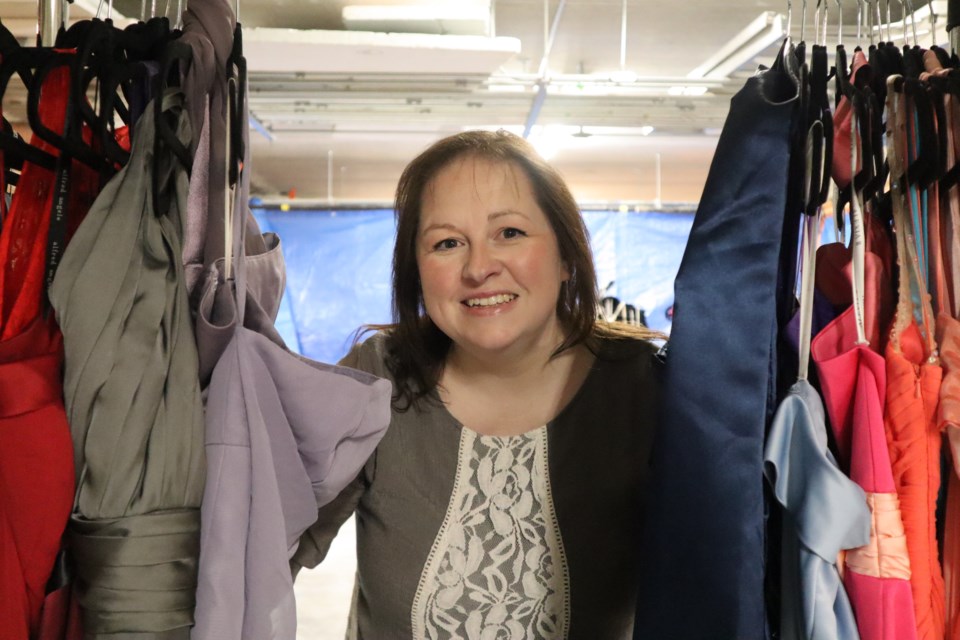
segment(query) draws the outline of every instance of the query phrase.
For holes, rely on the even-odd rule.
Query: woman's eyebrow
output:
[[[424,234],[434,230],[447,230],[456,231],[457,229],[455,225],[448,223],[434,223],[422,229],[421,233]]]
[[[511,209],[506,209],[493,212],[488,215],[488,221],[492,221],[502,217],[514,215],[527,219],[530,219],[525,214],[519,211]],[[459,231],[456,225],[449,223],[433,223],[422,229],[420,233],[423,234],[436,230],[442,230]]]
[[[517,215],[524,218],[528,218],[525,214],[519,211],[510,209],[507,209],[494,212],[488,215],[488,221],[498,219],[496,218],[512,215]]]

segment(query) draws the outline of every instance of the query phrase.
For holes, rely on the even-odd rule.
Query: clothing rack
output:
[[[949,0],[948,5],[947,30],[949,36],[950,46],[953,51],[957,51],[960,46],[960,19],[960,0]]]
[[[52,46],[60,29],[64,25],[65,19],[65,0],[40,0],[38,4],[38,46]]]

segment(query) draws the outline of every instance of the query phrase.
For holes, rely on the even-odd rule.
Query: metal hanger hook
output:
[[[843,42],[843,16],[842,5],[840,0],[835,0],[837,6],[838,12],[838,28],[837,47],[841,46]]]
[[[892,30],[892,21],[890,5],[890,0],[885,0],[886,17],[887,33],[887,40],[889,43],[893,43]]]
[[[824,0],[818,0],[818,11],[822,3],[822,30],[819,36],[821,46],[825,47],[827,46],[828,32],[828,18],[829,14],[827,2]]]
[[[874,16],[876,24],[877,35],[880,41],[883,42],[883,25],[881,13],[880,8],[880,0],[872,0],[872,4],[874,5]]]
[[[916,18],[912,0],[905,0],[910,14],[911,30],[913,38],[914,46],[919,46],[919,40],[917,35],[916,26]]]
[[[907,38],[906,15],[907,17],[906,6],[904,0],[897,0],[900,6],[901,10],[901,21],[902,35],[905,46],[907,43]]]
[[[863,11],[863,4],[864,0],[857,0],[857,22],[856,37],[857,47],[860,47],[862,43]]]
[[[802,5],[801,33],[800,34],[800,42],[805,42],[806,15],[807,9],[807,0],[803,0]]]
[[[793,16],[792,11],[792,0],[787,0],[787,16],[786,29],[785,29],[787,37],[790,37],[792,25],[792,20]]]

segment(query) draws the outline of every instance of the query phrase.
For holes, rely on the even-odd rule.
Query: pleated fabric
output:
[[[946,610],[946,639],[960,640],[960,294],[960,239],[956,236],[960,227],[960,187],[954,186],[941,192],[940,214],[937,218],[937,234],[932,228],[928,231],[930,246],[936,245],[939,262],[932,265],[937,285],[935,301],[936,319],[936,341],[939,347],[940,364],[943,371],[937,419],[939,429],[946,437],[952,464],[942,480],[947,486],[947,499],[942,553]],[[947,150],[947,165],[952,167],[960,156],[960,136],[955,135],[955,129],[960,123],[960,102],[948,92],[944,97],[948,143]]]
[[[798,103],[794,53],[784,50],[774,67],[751,78],[733,99],[675,283],[675,318],[666,362],[661,421],[653,453],[650,504],[645,520],[648,529],[640,543],[644,554],[634,638],[642,639],[759,639],[766,635],[764,591],[765,537],[763,459],[764,435],[776,408],[776,350],[778,339],[778,290],[782,257],[795,264],[797,247],[783,241],[788,225],[792,230],[799,222],[786,223],[792,142]]]
[[[947,485],[947,501],[944,532],[943,565],[946,611],[947,639],[960,640],[960,321],[941,311],[937,319],[937,339],[940,351],[940,361],[943,372],[937,420],[938,429],[946,435],[953,463],[943,480]],[[954,246],[953,251],[960,251]]]
[[[886,412],[885,422],[891,463],[899,497],[910,559],[911,579],[919,638],[924,639],[942,638],[945,624],[944,584],[939,563],[935,516],[937,497],[940,485],[940,454],[941,438],[936,419],[942,373],[939,365],[929,361],[915,323],[911,322],[900,334],[892,337],[885,354],[887,374]]]
[[[960,321],[942,311],[937,317],[937,341],[940,346],[940,364],[943,369],[943,378],[940,388],[940,405],[937,411],[937,426],[946,436],[953,464],[945,473],[943,480],[947,485],[947,503],[944,521],[943,560],[944,600],[946,604],[946,639],[951,640],[960,640]]]
[[[904,163],[910,158],[908,130],[913,117],[902,92],[894,91],[895,76],[888,80],[888,134],[892,150],[890,154],[891,179],[897,186],[893,199],[894,222],[897,232],[899,272],[898,304],[885,354],[887,381],[884,422],[894,480],[900,503],[908,549],[918,639],[923,640],[939,640],[944,637],[945,623],[944,583],[940,567],[935,515],[940,482],[940,458],[941,436],[936,417],[942,374],[935,342],[933,317],[926,288],[922,256],[914,244],[917,233],[910,214],[916,212],[915,191],[906,185]]]
[[[204,486],[203,423],[196,348],[181,264],[181,214],[185,206],[187,175],[169,151],[159,146],[155,157],[153,107],[152,102],[137,124],[129,164],[106,185],[64,255],[49,295],[65,338],[64,396],[73,439],[78,489],[68,534],[78,567],[77,584],[88,638],[120,638],[133,633],[138,640],[188,638],[193,619],[200,527],[199,508]],[[171,89],[163,96],[163,112],[175,121],[176,136],[183,144],[190,143],[190,126],[179,90]]]

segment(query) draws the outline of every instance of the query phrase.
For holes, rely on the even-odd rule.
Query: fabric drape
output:
[[[856,620],[836,565],[838,555],[844,550],[866,545],[870,536],[870,514],[863,491],[840,470],[828,449],[823,403],[815,389],[804,379],[796,383],[778,408],[765,447],[765,474],[773,489],[777,500],[785,509],[782,554],[782,600],[780,626],[782,640],[835,640],[860,638]]]
[[[318,509],[334,499],[357,475],[378,444],[390,421],[391,384],[370,374],[311,361],[288,352],[274,326],[285,284],[285,271],[279,239],[273,234],[259,234],[248,208],[250,148],[244,132],[245,153],[231,222],[234,242],[231,256],[219,259],[207,270],[200,297],[197,324],[200,376],[207,389],[205,441],[209,472],[202,505],[201,549],[194,640],[284,640],[295,637],[296,615],[290,562],[302,533],[316,521]],[[253,228],[259,239],[252,243],[244,237]],[[264,247],[263,251],[247,255],[249,248]],[[233,266],[231,278],[226,273],[227,259]],[[228,224],[221,215],[217,226]]]
[[[844,583],[856,614],[862,640],[909,640],[917,636],[905,535],[883,423],[884,400],[887,386],[884,359],[877,351],[880,336],[869,328],[878,324],[884,291],[890,285],[881,260],[871,250],[865,253],[865,318],[873,318],[864,332],[871,344],[859,346],[854,308],[849,307],[812,340],[812,353],[818,372],[828,417],[836,440],[841,466],[870,498],[872,524],[869,545],[847,554]],[[821,248],[820,258],[844,255],[847,263],[825,262],[818,274],[834,271],[845,292],[850,292],[849,251],[837,251],[829,245]]]
[[[661,423],[653,456],[651,503],[645,521],[651,525],[642,543],[645,552],[634,638],[761,638],[765,636],[763,448],[765,431],[775,407],[779,272],[787,209],[792,137],[797,112],[797,82],[792,51],[783,51],[774,67],[751,78],[733,99],[675,283],[675,314],[665,371]],[[787,250],[795,261],[795,246]]]
[[[197,371],[198,361],[181,262],[182,214],[185,206],[187,176],[170,151],[161,146],[155,155],[152,102],[137,124],[129,163],[105,186],[65,254],[49,295],[65,337],[65,400],[74,443],[78,490],[68,533],[79,571],[77,583],[88,638],[110,637],[114,634],[138,633],[137,638],[187,639],[193,616],[199,536],[199,509],[204,483],[202,409]],[[190,126],[179,90],[171,89],[163,97],[163,113],[174,119],[177,138],[186,145],[190,140]]]
[[[38,634],[46,585],[52,571],[72,505],[74,489],[73,450],[62,398],[61,370],[63,359],[62,336],[52,317],[42,315],[47,240],[56,177],[54,172],[25,162],[0,237],[0,564],[0,630],[5,640],[26,640]],[[95,172],[75,161],[71,162],[66,211],[68,239],[91,205],[99,181]],[[53,131],[64,132],[70,80],[67,68],[55,68],[47,75],[42,88],[45,100],[39,106],[40,119]],[[34,135],[31,144],[55,156],[59,153]]]

